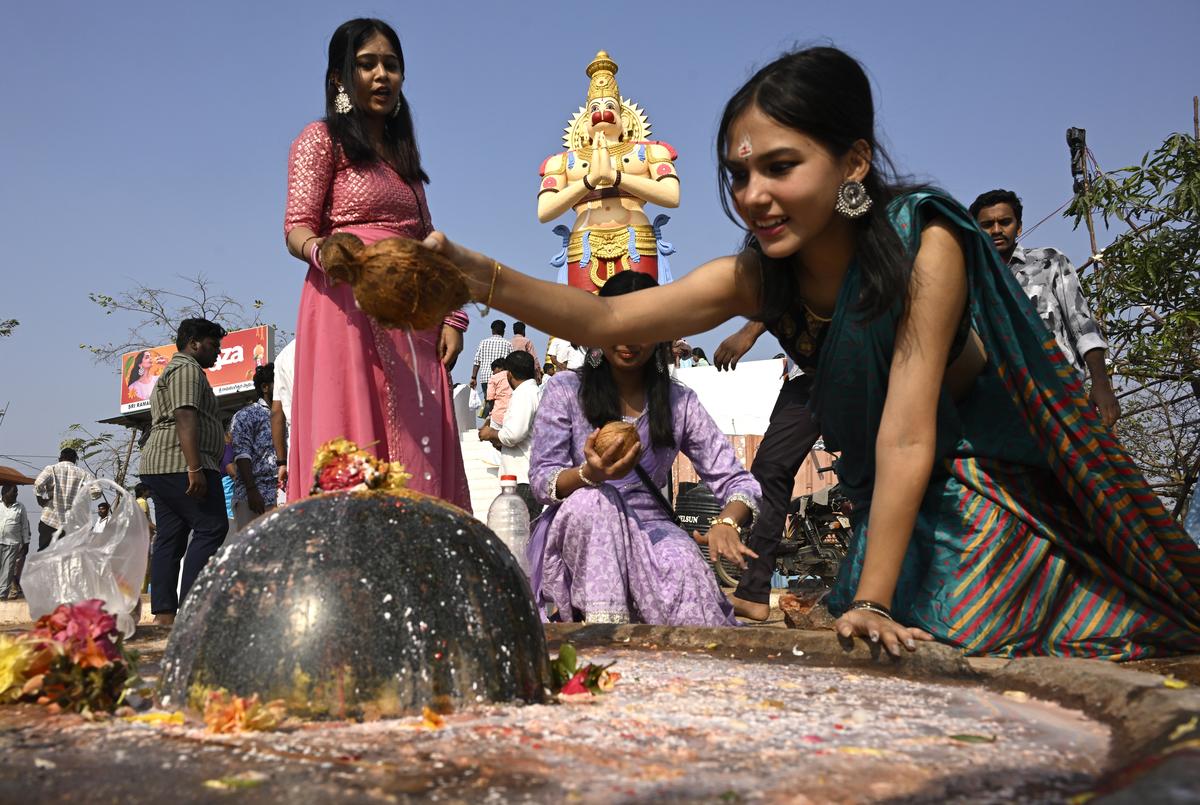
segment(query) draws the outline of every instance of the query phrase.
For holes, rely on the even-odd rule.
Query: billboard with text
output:
[[[254,369],[274,360],[274,327],[264,325],[230,332],[222,340],[222,348],[216,364],[205,372],[217,396],[252,389]],[[151,393],[167,364],[177,351],[174,343],[125,353],[120,357],[120,413],[149,410]]]

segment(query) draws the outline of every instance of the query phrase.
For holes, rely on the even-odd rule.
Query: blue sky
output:
[[[220,291],[266,302],[264,318],[293,330],[304,267],[284,250],[282,224],[288,144],[321,111],[327,37],[348,16],[379,15],[399,29],[407,62],[406,94],[415,112],[435,225],[463,242],[546,278],[558,240],[535,217],[538,165],[560,147],[561,129],[586,95],[585,65],[603,47],[618,61],[621,91],[647,109],[657,137],[678,148],[683,200],[665,234],[679,250],[671,261],[676,274],[733,248],[740,236],[716,202],[713,139],[722,104],[755,68],[796,44],[834,43],[862,60],[873,78],[883,139],[901,170],[939,183],[966,204],[982,190],[1010,186],[1024,198],[1028,226],[1060,206],[1071,193],[1064,129],[1083,126],[1102,166],[1109,169],[1133,162],[1170,132],[1189,129],[1199,67],[1200,2],[1194,0],[1126,2],[893,3],[859,2],[452,3],[219,2],[49,2],[6,5],[0,65],[7,88],[0,128],[0,240],[4,245],[0,317],[22,321],[14,336],[0,342],[0,406],[10,405],[0,428],[0,453],[42,465],[71,422],[88,422],[117,413],[117,368],[94,363],[78,344],[117,339],[132,321],[105,314],[86,299],[89,290],[114,294],[140,280],[171,285],[175,275],[204,273]],[[1057,246],[1081,263],[1089,253],[1086,233],[1055,217],[1026,243]],[[738,324],[732,323],[691,340],[711,352]],[[467,350],[487,332],[474,313]],[[766,358],[778,350],[765,339],[750,356]]]

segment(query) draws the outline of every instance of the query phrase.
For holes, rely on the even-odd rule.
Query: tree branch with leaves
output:
[[[1115,238],[1086,263],[1081,271],[1081,280],[1109,342],[1110,366],[1116,388],[1129,412],[1121,421],[1119,436],[1160,494],[1175,501],[1177,517],[1195,479],[1200,453],[1200,298],[1200,99],[1193,98],[1193,132],[1171,134],[1154,150],[1145,154],[1139,164],[1101,173],[1089,151],[1088,178],[1066,212],[1077,227],[1097,214]]]
[[[121,340],[100,344],[80,344],[80,348],[90,351],[98,363],[107,362],[125,353],[174,341],[179,321],[188,318],[204,318],[219,324],[229,330],[260,326],[264,301],[253,298],[248,307],[232,296],[218,291],[206,275],[200,274],[192,277],[177,275],[180,287],[153,286],[141,283],[114,296],[98,292],[89,293],[87,297],[107,314],[132,314],[138,318]],[[275,337],[282,343],[291,335],[277,328]]]

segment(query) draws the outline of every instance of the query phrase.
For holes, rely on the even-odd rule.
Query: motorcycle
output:
[[[832,583],[849,549],[851,503],[841,492],[838,484],[792,500],[789,509],[786,528],[775,558],[776,571],[782,576],[817,577],[828,583]]]

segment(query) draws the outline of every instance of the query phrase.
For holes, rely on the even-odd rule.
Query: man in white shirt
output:
[[[43,508],[39,524],[39,551],[44,550],[48,547],[54,534],[63,528],[67,514],[70,510],[77,494],[84,485],[93,483],[91,474],[77,466],[78,454],[73,448],[63,448],[60,453],[59,462],[45,467],[35,480],[35,492],[38,502]],[[98,491],[91,490],[92,499],[99,497]]]
[[[509,383],[513,390],[502,425],[499,429],[492,427],[490,422],[480,429],[479,438],[483,441],[489,441],[499,449],[501,456],[500,475],[516,475],[518,483],[516,490],[529,508],[531,519],[539,514],[542,508],[533,497],[529,483],[529,473],[533,426],[540,400],[541,389],[536,381],[536,365],[532,355],[523,351],[513,351],[505,358],[505,368]]]
[[[17,501],[17,489],[15,484],[5,483],[0,489],[0,600],[8,599],[14,592],[19,559],[27,552],[31,534],[31,530],[27,513],[23,505]]]
[[[278,492],[277,502],[281,507],[286,501],[285,491],[287,484],[287,463],[290,446],[290,427],[295,351],[296,340],[292,339],[280,352],[274,362],[274,383],[271,407],[271,431],[277,458]]]
[[[111,512],[111,508],[109,503],[105,501],[98,504],[97,511],[97,519],[93,526],[93,533],[103,533],[107,527],[110,519]]]
[[[548,344],[547,353],[548,358],[558,370],[576,370],[581,368],[586,357],[586,352],[581,348],[570,342],[553,336]]]

